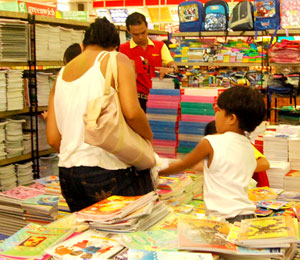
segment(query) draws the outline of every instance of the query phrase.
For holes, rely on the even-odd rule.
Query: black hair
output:
[[[64,62],[67,63],[69,62],[77,56],[82,52],[80,45],[81,44],[75,43],[71,45],[65,50],[63,58]]]
[[[142,25],[140,24],[145,23],[145,24],[147,28],[147,23],[146,18],[143,14],[136,12],[135,12],[131,14],[126,18],[126,26],[128,31],[130,31],[130,30],[129,26],[132,25]]]
[[[106,49],[107,48],[111,47],[118,48],[120,44],[120,41],[119,34],[114,24],[110,23],[105,16],[104,18],[96,18],[94,23],[90,24],[90,25],[86,30],[83,42],[83,44],[85,47],[89,45],[95,44],[100,46]]]
[[[213,121],[211,121],[206,125],[204,133],[205,137],[207,135],[215,134],[217,133],[215,121],[214,119]]]
[[[265,114],[265,104],[262,95],[257,90],[250,87],[235,86],[228,89],[223,92],[218,98],[217,104],[220,109],[224,109],[227,115],[234,114],[236,115],[239,123],[239,128],[244,131],[251,132],[264,120]]]

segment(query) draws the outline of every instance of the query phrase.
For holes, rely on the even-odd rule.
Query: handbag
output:
[[[109,52],[110,56],[107,65],[106,72],[104,94],[88,102],[86,111],[83,117],[85,125],[84,142],[101,148],[115,155],[119,159],[129,165],[135,166],[139,170],[151,168],[155,166],[156,162],[152,145],[150,141],[143,138],[128,125],[123,115],[118,95],[118,84],[117,73],[116,52]],[[115,91],[112,91],[110,86],[112,77],[114,78],[115,86]]]

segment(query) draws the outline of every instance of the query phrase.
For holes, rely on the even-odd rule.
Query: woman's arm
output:
[[[132,129],[143,137],[151,141],[153,136],[149,123],[144,112],[140,106],[137,95],[136,78],[134,67],[132,63],[128,57],[121,53],[118,53],[117,58],[118,73],[119,91],[119,97],[122,110],[125,118],[128,124]]]
[[[265,171],[269,169],[270,169],[270,165],[268,161],[265,157],[259,157],[257,160],[257,166],[254,172],[258,172]]]
[[[170,164],[169,167],[163,170],[159,171],[159,175],[169,175],[175,173],[177,173],[186,169],[189,169],[207,157],[209,157],[209,162],[211,162],[213,154],[213,150],[208,140],[204,139],[185,157],[185,158],[179,161]]]
[[[47,141],[50,146],[56,151],[59,152],[60,144],[61,140],[61,136],[58,129],[55,116],[54,102],[55,84],[57,83],[54,83],[54,85],[50,93],[48,105],[47,127]]]

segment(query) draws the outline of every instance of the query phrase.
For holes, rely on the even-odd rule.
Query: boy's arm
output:
[[[177,173],[186,169],[190,168],[195,165],[202,160],[209,156],[211,157],[213,154],[213,150],[208,140],[204,139],[185,157],[185,158],[179,161],[170,164],[169,167],[159,172],[159,175],[169,175],[175,173]]]

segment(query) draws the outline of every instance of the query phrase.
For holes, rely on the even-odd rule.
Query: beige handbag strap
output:
[[[115,88],[116,91],[118,91],[118,82],[117,69],[117,65],[116,58],[117,52],[115,51],[111,52],[109,52],[109,59],[107,63],[105,79],[105,82],[104,95],[106,95],[110,94],[111,81],[112,77],[114,78]]]

